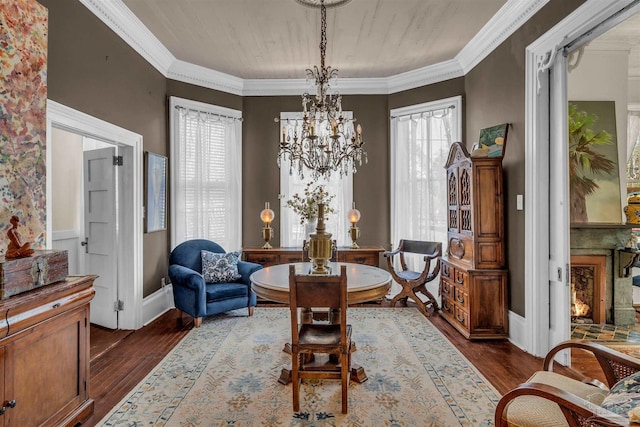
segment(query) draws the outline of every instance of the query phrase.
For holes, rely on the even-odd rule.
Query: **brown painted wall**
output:
[[[39,0],[49,11],[49,38],[48,97],[55,101],[142,135],[145,150],[167,156],[166,79],[77,0]],[[168,255],[168,231],[161,231],[143,235],[144,258],[143,279],[145,296],[159,288],[160,277],[166,276]]]
[[[525,316],[524,276],[525,260],[524,246],[525,220],[525,211],[516,211],[516,195],[525,193],[525,60],[526,47],[533,42],[585,1],[581,0],[567,0],[550,2],[465,76],[466,106],[466,143],[468,148],[478,140],[480,129],[502,123],[511,123],[509,130],[503,163],[505,190],[506,248],[509,275],[510,309],[520,315]]]
[[[270,202],[276,216],[273,226],[275,231],[271,244],[276,247],[280,245],[280,232],[279,228],[280,206],[278,195],[280,191],[279,170],[276,164],[280,126],[273,121],[281,112],[302,111],[301,96],[282,96],[280,97],[244,97],[243,107],[243,247],[260,247],[264,242],[261,235],[262,223],[259,218],[259,213],[264,207],[264,202]],[[343,100],[343,109],[352,111],[363,128],[363,133],[369,160],[367,164],[360,167],[354,177],[354,199],[363,216],[359,224],[361,235],[359,242],[363,245],[382,245],[387,248],[389,241],[389,205],[390,201],[388,179],[389,170],[388,157],[388,122],[387,95],[371,95],[349,96],[344,95]]]

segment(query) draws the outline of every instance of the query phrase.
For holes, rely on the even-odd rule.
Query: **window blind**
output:
[[[219,244],[227,251],[241,249],[241,127],[238,117],[231,117],[216,111],[218,107],[207,105],[193,105],[189,102],[172,99],[174,111],[171,122],[174,127],[172,142],[172,189],[175,208],[172,222],[174,246],[185,240],[200,238],[211,240]]]

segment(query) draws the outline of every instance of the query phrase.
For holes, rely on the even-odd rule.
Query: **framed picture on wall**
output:
[[[507,139],[508,123],[497,125],[480,130],[479,148],[487,151],[487,157],[504,157]]]
[[[146,206],[145,231],[146,233],[164,230],[167,228],[167,217],[166,213],[167,209],[167,157],[149,152],[145,152],[145,181],[146,196],[145,194]]]

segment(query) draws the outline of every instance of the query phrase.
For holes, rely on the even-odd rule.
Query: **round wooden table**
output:
[[[339,275],[341,265],[346,265],[347,281],[348,303],[353,304],[375,300],[385,296],[391,287],[391,275],[385,270],[376,267],[360,264],[331,262],[330,266],[332,274]],[[281,264],[264,268],[253,273],[250,278],[252,289],[258,296],[264,299],[289,304],[289,264]],[[295,263],[296,274],[310,273],[311,263]]]
[[[360,303],[384,297],[390,289],[392,277],[386,270],[368,265],[330,262],[331,274],[339,274],[341,265],[346,265],[348,301],[349,304]],[[252,290],[260,297],[268,300],[289,304],[289,264],[281,264],[264,268],[253,273],[250,278]],[[353,363],[351,363],[351,379],[356,382],[361,383],[368,379],[363,367]],[[278,382],[287,385],[291,380],[291,366],[283,367]],[[294,263],[296,274],[302,275],[311,271],[311,263]],[[284,351],[290,354],[290,346],[286,343]],[[352,353],[357,348],[354,341],[351,346]]]

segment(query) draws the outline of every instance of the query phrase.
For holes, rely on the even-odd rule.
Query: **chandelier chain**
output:
[[[325,75],[325,61],[327,40],[326,35],[326,28],[327,24],[326,19],[326,7],[323,0],[321,0],[321,36],[320,45],[321,65],[321,69]]]

